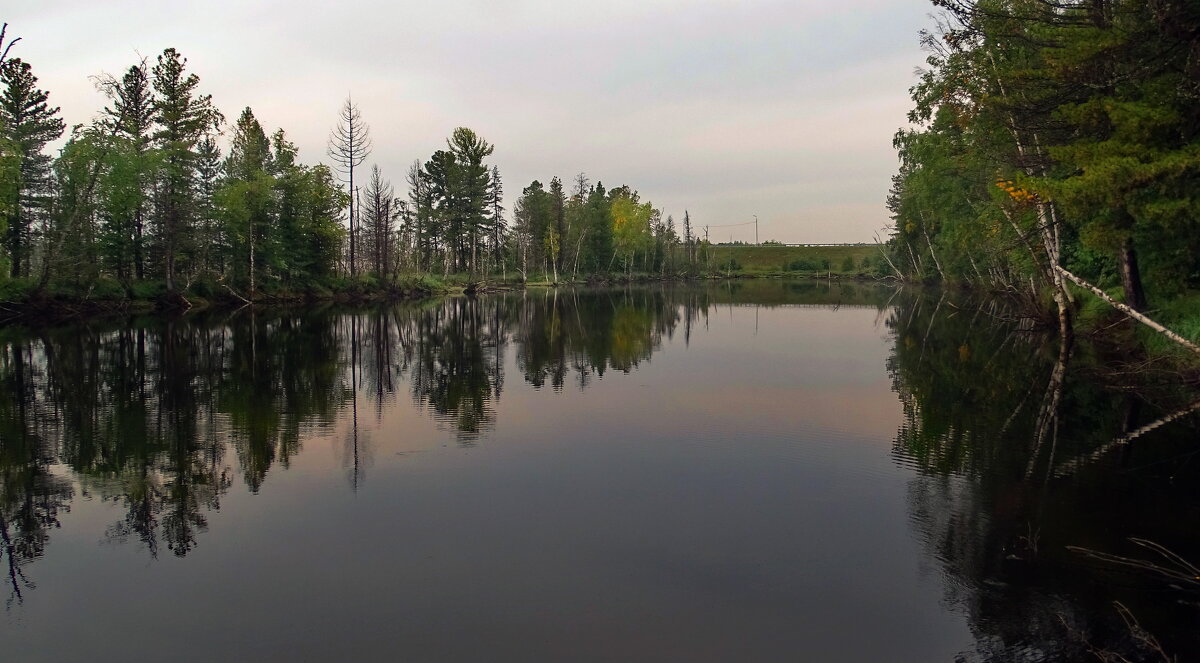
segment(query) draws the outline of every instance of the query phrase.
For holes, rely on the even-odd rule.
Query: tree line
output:
[[[930,57],[912,94],[911,126],[895,134],[901,163],[887,201],[894,223],[887,259],[901,278],[965,283],[1022,294],[1037,305],[1057,309],[1061,328],[1067,335],[1081,306],[1068,278],[1110,289],[1133,311],[1156,311],[1169,320],[1186,325],[1192,294],[1200,283],[1200,36],[1200,9],[1185,0],[932,0],[939,11],[937,27],[921,35]]]
[[[185,304],[184,293],[252,299],[259,293],[393,284],[401,274],[468,274],[472,279],[547,274],[552,280],[604,272],[672,274],[696,270],[701,245],[686,214],[683,235],[635,191],[625,186],[609,190],[579,174],[570,196],[556,177],[547,190],[536,180],[523,190],[507,223],[500,169],[488,161],[495,147],[468,127],[460,127],[427,160],[415,160],[404,176],[407,194],[398,194],[377,164],[362,172],[372,151],[371,133],[356,104],[347,97],[328,143],[329,164],[306,165],[282,128],[269,133],[248,106],[229,124],[179,51],[169,47],[154,59],[137,61],[119,76],[97,75],[92,80],[108,101],[93,122],[68,129],[27,61],[6,56],[0,64],[0,281],[9,281],[7,292],[153,298]],[[65,145],[52,157],[47,147],[66,136]],[[13,45],[0,37],[0,53]]]
[[[516,262],[522,273],[533,270],[549,273],[555,281],[568,274],[573,279],[579,275],[611,272],[664,274],[697,273],[701,264],[701,251],[707,251],[708,244],[696,236],[689,213],[685,212],[681,236],[673,219],[643,200],[638,192],[624,185],[607,191],[601,182],[590,183],[585,173],[578,173],[568,194],[559,176],[551,178],[548,188],[537,180],[524,188],[514,210]]]

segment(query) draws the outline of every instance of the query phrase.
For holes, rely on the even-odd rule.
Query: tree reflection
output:
[[[420,311],[412,324],[412,336],[415,340],[414,357],[410,378],[412,393],[417,402],[430,408],[438,419],[452,426],[464,440],[473,439],[496,422],[493,400],[499,398],[502,386],[501,376],[506,317],[492,310],[492,301],[466,297],[449,299],[441,306]]]
[[[181,558],[195,549],[223,497],[238,479],[251,492],[262,491],[273,468],[288,466],[314,434],[344,433],[344,460],[352,488],[357,489],[370,462],[373,430],[404,393],[468,445],[496,426],[506,370],[516,370],[529,385],[560,390],[570,383],[582,389],[610,371],[632,372],[682,326],[686,340],[720,295],[716,290],[649,288],[630,290],[532,291],[492,297],[466,297],[349,311],[326,308],[269,314],[249,309],[168,319],[154,317],[31,331],[5,330],[0,348],[0,542],[13,601],[30,585],[23,567],[40,556],[76,493],[119,505],[124,514],[105,531],[110,541],[138,543],[154,558],[164,549]]]
[[[1178,402],[1187,396],[1170,390],[1106,389],[1088,367],[1090,348],[1048,343],[999,302],[974,302],[963,295],[906,293],[897,298],[888,323],[896,342],[888,365],[906,417],[893,445],[896,459],[921,471],[908,490],[912,522],[928,553],[951,579],[949,600],[969,615],[983,661],[1070,660],[1090,656],[1089,647],[1115,652],[1137,661],[1145,657],[1111,602],[1119,601],[1174,652],[1197,651],[1197,634],[1179,626],[1196,620],[1195,597],[1163,596],[1177,591],[1150,577],[1089,562],[1068,545],[1132,555],[1130,537],[1150,538],[1193,560],[1200,556],[1186,513],[1194,513],[1198,469],[1190,464],[1198,423]],[[1100,452],[1134,433],[1141,439],[1121,442],[1122,456]],[[1140,430],[1164,414],[1173,423]]]
[[[32,586],[22,567],[43,554],[51,529],[59,526],[58,513],[67,509],[74,492],[70,482],[52,472],[57,450],[51,432],[44,429],[41,402],[33,395],[45,378],[28,347],[8,346],[0,354],[0,389],[9,396],[0,400],[0,551],[10,589],[9,604],[23,600],[23,589]]]

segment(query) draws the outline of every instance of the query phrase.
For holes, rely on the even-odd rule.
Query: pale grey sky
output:
[[[501,168],[508,207],[526,184],[558,175],[567,183],[580,171],[610,187],[627,183],[678,221],[688,208],[696,224],[716,226],[760,219],[760,238],[794,242],[868,241],[888,223],[883,203],[896,163],[890,137],[904,122],[915,68],[923,62],[916,31],[929,24],[929,0],[706,0],[597,0],[586,3],[544,0],[443,0],[439,2],[166,2],[44,0],[11,4],[1,17],[22,40],[11,53],[28,61],[69,125],[89,121],[105,103],[88,78],[100,72],[118,74],[143,55],[152,58],[167,47],[177,47],[230,122],[248,105],[268,130],[284,127],[308,164],[325,160],[325,142],[341,101],[351,92],[372,130],[375,146],[371,159],[402,190],[403,172],[414,159],[426,159],[458,125],[471,127],[496,146],[493,162]],[[753,240],[753,226],[711,229],[713,241]]]

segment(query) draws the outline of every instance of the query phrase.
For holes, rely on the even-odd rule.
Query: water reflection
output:
[[[1147,552],[1128,537],[1153,540],[1190,559],[1200,561],[1197,418],[1187,393],[1104,388],[1089,365],[1091,349],[1081,342],[1069,358],[997,301],[977,302],[959,294],[871,288],[839,283],[756,281],[687,288],[542,290],[363,309],[317,308],[301,312],[192,315],[184,319],[144,318],[38,330],[0,329],[0,550],[11,605],[23,601],[36,577],[36,566],[71,507],[90,497],[114,505],[104,538],[142,548],[150,556],[186,556],[202,544],[214,510],[246,493],[279,493],[280,470],[302,462],[315,439],[329,439],[346,475],[333,480],[338,494],[362,500],[364,529],[371,527],[370,490],[360,491],[377,461],[412,421],[384,420],[415,408],[445,431],[446,443],[482,451],[518,417],[541,420],[537,408],[602,407],[568,401],[580,392],[629,399],[633,393],[599,386],[608,375],[639,372],[657,355],[699,381],[710,356],[679,357],[662,349],[691,343],[734,312],[724,305],[822,308],[805,317],[777,316],[770,343],[731,323],[705,337],[721,354],[720,377],[702,385],[656,382],[662,396],[722,410],[701,429],[650,431],[659,421],[637,419],[638,434],[664,439],[636,482],[628,464],[597,481],[594,521],[610,528],[602,538],[587,527],[579,540],[598,548],[622,540],[623,519],[654,506],[708,504],[690,517],[702,524],[728,510],[726,523],[741,521],[761,490],[795,488],[764,532],[805,520],[857,534],[845,503],[878,499],[862,475],[804,476],[811,488],[796,480],[796,467],[813,473],[850,443],[898,472],[907,502],[895,497],[929,565],[943,573],[946,604],[968,617],[977,644],[971,660],[1073,660],[1094,647],[1145,658],[1111,602],[1119,601],[1175,653],[1200,650],[1194,626],[1198,595],[1186,586],[1076,549],[1147,559]],[[886,371],[904,412],[898,429],[858,400],[892,401],[881,371],[864,378],[829,357],[805,354],[806,324],[822,325],[842,306],[870,306],[839,322],[842,330],[878,315],[891,352]],[[829,403],[830,418],[874,418],[886,428],[871,435],[890,446],[895,466],[859,431],[850,437],[796,430],[813,423],[814,402]],[[762,484],[730,486],[708,505],[710,484],[732,465]],[[629,530],[638,543],[691,520],[668,517]],[[529,494],[526,504],[575,499],[567,480]],[[630,496],[625,511],[612,511],[611,475]],[[607,438],[628,433],[629,421],[598,431],[563,431]],[[791,353],[770,376],[760,374],[769,353]],[[735,577],[754,576],[766,551],[755,551],[752,574],[730,561]],[[687,419],[642,413],[685,428],[698,413],[687,409]],[[795,569],[788,588],[805,588],[804,569]],[[696,525],[696,545],[720,536]],[[835,393],[839,380],[872,388]],[[675,503],[660,490],[664,475],[678,495]],[[793,558],[781,553],[775,569],[791,569]],[[871,545],[871,537],[839,539],[853,546]],[[811,372],[803,382],[790,374],[797,365]],[[801,403],[764,402],[782,393]],[[524,409],[501,408],[517,394]],[[579,449],[589,464],[607,459]],[[692,475],[706,477],[699,487],[681,479]],[[731,594],[753,595],[731,580]],[[849,344],[824,351],[861,352]],[[564,515],[555,533],[575,523]],[[877,467],[869,480],[887,484]],[[777,617],[796,606],[782,602]],[[548,533],[542,547],[560,543]]]
[[[909,487],[910,516],[929,553],[951,579],[948,599],[972,617],[981,660],[1009,661],[1074,660],[1099,651],[1117,652],[1132,660],[1162,660],[1137,642],[1112,602],[1119,601],[1173,653],[1200,652],[1195,626],[1197,591],[1121,565],[1095,563],[1068,545],[1145,559],[1146,555],[1128,537],[1149,538],[1192,560],[1200,559],[1200,543],[1194,535],[1200,468],[1194,461],[1198,424],[1187,401],[1196,396],[1163,385],[1135,390],[1106,387],[1089,366],[1089,347],[1070,352],[1023,328],[1022,320],[997,301],[977,302],[951,293],[905,293],[899,297],[888,322],[896,340],[889,368],[906,417],[893,445],[897,461],[921,470]]]
[[[489,298],[459,298],[361,311],[324,309],[269,315],[248,311],[174,319],[146,318],[24,332],[8,328],[0,354],[0,542],[12,601],[20,601],[31,584],[23,566],[41,556],[62,511],[68,510],[77,492],[123,505],[124,517],[106,529],[112,541],[136,541],[155,557],[165,548],[180,558],[190,552],[237,475],[251,493],[260,491],[273,467],[287,467],[310,436],[345,428],[342,450],[349,483],[357,488],[370,461],[371,443],[365,420],[381,417],[391,401],[407,390],[415,402],[469,444],[497,424],[496,408],[504,387],[504,355],[514,344],[522,377],[531,384],[561,389],[569,382],[583,388],[610,369],[630,371],[649,356],[682,320],[689,327],[707,312],[712,293],[660,290],[531,293]]]

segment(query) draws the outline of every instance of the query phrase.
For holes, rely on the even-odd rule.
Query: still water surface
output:
[[[1095,386],[1094,376],[1072,368],[1055,399],[1048,392],[1056,349],[1004,322],[1002,307],[931,293],[808,283],[759,282],[703,288],[536,291],[357,310],[331,308],[284,314],[241,312],[0,332],[0,599],[0,647],[4,660],[86,660],[743,661],[843,661],[1061,660],[1083,655],[1083,639],[1117,648],[1130,645],[1111,602],[1121,600],[1184,661],[1197,643],[1194,589],[1090,558],[1066,546],[1150,558],[1127,537],[1154,539],[1193,561],[1200,558],[1195,415],[1184,416],[1091,459],[1093,451],[1188,403],[1186,397],[1157,401]]]

